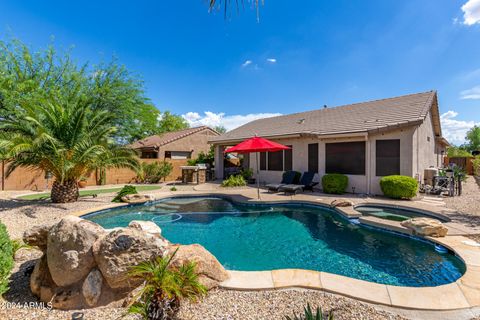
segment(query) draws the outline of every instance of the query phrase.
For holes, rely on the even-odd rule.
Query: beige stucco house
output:
[[[178,160],[185,160],[197,157],[200,152],[206,153],[210,150],[209,140],[219,135],[219,133],[207,126],[201,126],[199,127],[189,128],[182,130],[165,133],[148,137],[133,143],[129,146],[138,151],[141,159],[158,159],[163,160],[167,159]]]
[[[442,136],[437,97],[436,91],[421,93],[336,107],[326,108],[253,121],[222,135],[213,137],[209,140],[215,147],[216,178],[223,178],[223,152],[226,147],[234,145],[246,139],[256,135],[290,146],[291,150],[272,153],[264,153],[260,155],[260,183],[280,182],[283,171],[293,169],[301,172],[312,171],[317,173],[315,180],[319,181],[325,173],[344,173],[350,178],[347,192],[374,194],[381,194],[379,182],[382,176],[397,174],[415,177],[422,182],[424,169],[434,166],[438,167],[442,165],[444,153],[448,143]],[[246,157],[244,164],[256,170],[254,154]]]

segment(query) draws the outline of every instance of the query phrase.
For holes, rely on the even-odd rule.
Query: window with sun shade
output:
[[[308,144],[308,171],[318,173],[319,154],[319,150],[318,143],[313,143],[315,144]]]
[[[393,140],[376,140],[376,176],[381,176],[396,175],[400,174],[400,139],[395,139]]]
[[[325,148],[326,166],[326,173],[335,173],[355,175],[365,175],[365,141],[360,142],[327,143]]]

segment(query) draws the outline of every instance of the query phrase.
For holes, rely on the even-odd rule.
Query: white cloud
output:
[[[269,58],[265,60],[270,63],[274,63],[273,64],[277,62],[277,59],[273,58]]]
[[[464,13],[464,19],[463,23],[470,26],[480,22],[480,0],[468,0],[461,8]]]
[[[473,121],[465,121],[453,119],[458,116],[458,112],[450,110],[440,116],[441,123],[442,127],[443,135],[450,143],[455,144],[461,144],[465,142],[465,138],[467,131],[475,125],[480,125],[480,123],[476,123]]]
[[[211,127],[220,126],[224,126],[228,131],[236,128],[251,121],[263,118],[265,118],[282,115],[279,113],[260,113],[240,115],[225,115],[225,113],[214,113],[209,111],[205,111],[203,116],[196,112],[189,112],[181,116],[193,127],[195,126],[206,125]]]
[[[463,90],[460,94],[460,98],[463,99],[469,99],[473,100],[480,99],[480,85],[479,85],[472,88],[465,90]]]
[[[252,64],[252,60],[247,60],[240,66],[245,67],[249,66],[248,65]]]

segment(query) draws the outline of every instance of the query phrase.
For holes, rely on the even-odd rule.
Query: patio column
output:
[[[215,171],[215,179],[223,179],[224,175],[224,147],[220,145],[215,145],[214,150]]]

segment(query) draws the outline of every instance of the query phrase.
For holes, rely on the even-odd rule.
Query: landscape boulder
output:
[[[352,202],[348,200],[340,200],[336,199],[332,201],[330,205],[332,206],[330,207],[349,207],[353,206],[353,202]]]
[[[48,236],[49,230],[50,230],[52,226],[50,225],[45,224],[41,225],[35,226],[25,231],[23,235],[23,242],[31,246],[35,246],[39,248],[40,250],[45,251],[47,247]]]
[[[82,294],[87,304],[91,307],[96,305],[100,297],[102,292],[103,278],[101,272],[97,269],[93,269],[88,275],[83,282],[82,289]]]
[[[124,202],[132,204],[136,204],[143,203],[155,200],[155,199],[152,195],[132,194],[128,194],[130,195],[126,195],[121,198],[122,202]]]
[[[412,218],[401,222],[401,225],[413,231],[413,234],[422,236],[443,237],[447,235],[448,228],[444,226],[441,222],[435,219],[429,218],[425,218],[421,217],[419,218]]]
[[[49,230],[46,251],[48,266],[51,276],[56,285],[61,287],[65,287],[75,283],[85,278],[95,264],[92,249],[94,242],[104,233],[104,229],[98,225],[90,221],[73,216],[67,216]]]
[[[161,236],[161,228],[153,222],[151,221],[146,221],[134,220],[129,223],[128,227],[131,228],[146,232],[147,233],[159,238],[163,238]]]
[[[128,272],[131,266],[137,265],[141,262],[153,259],[158,256],[162,256],[167,249],[168,243],[166,240],[155,237],[135,228],[123,228],[125,229],[114,230],[97,240],[93,248],[93,252],[96,263],[106,281],[111,288],[134,288],[142,282],[128,277]]]
[[[195,269],[199,276],[199,281],[208,289],[214,288],[221,282],[226,281],[229,277],[227,272],[217,259],[207,250],[202,246],[198,244],[191,244],[193,245],[172,246],[169,252],[172,253],[177,251],[172,261],[172,266],[176,266],[178,267],[185,263],[192,262],[196,263],[196,269]]]

